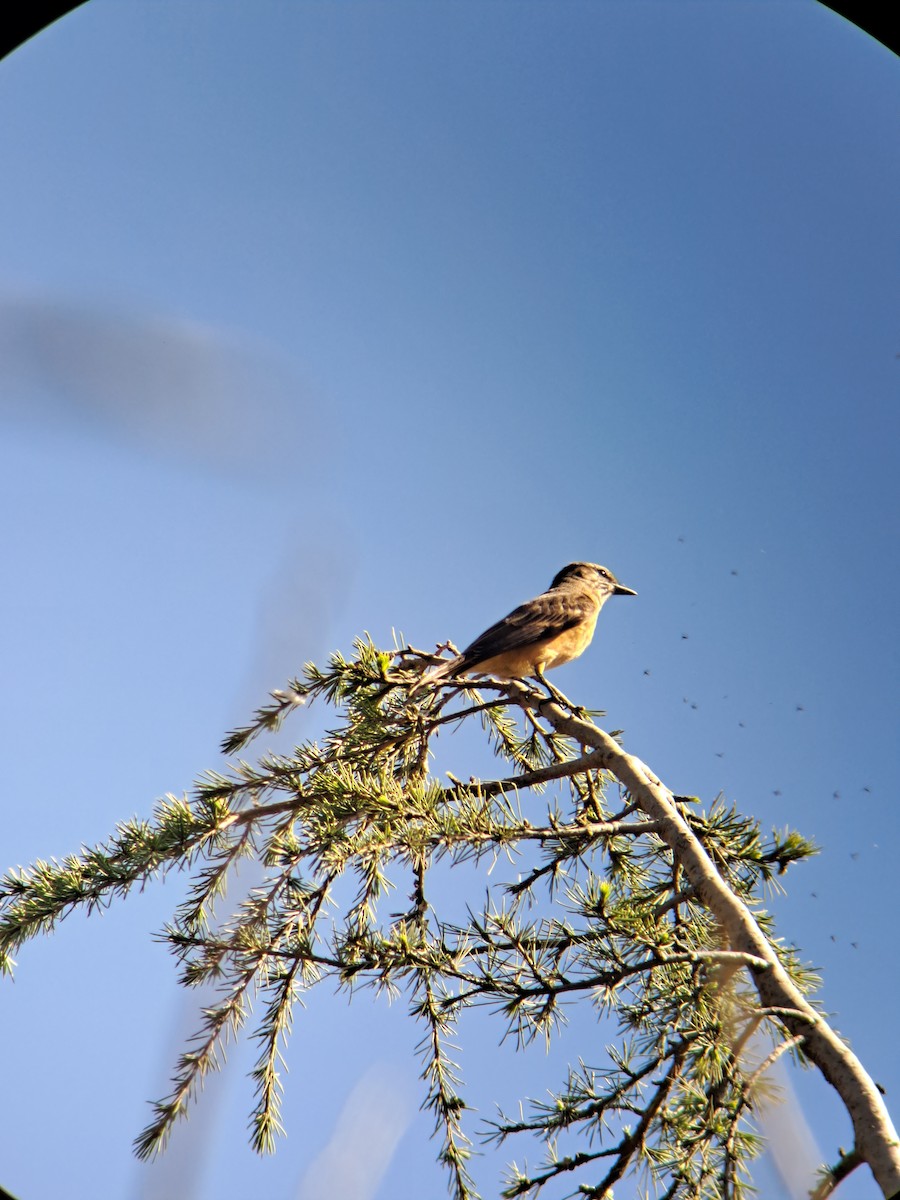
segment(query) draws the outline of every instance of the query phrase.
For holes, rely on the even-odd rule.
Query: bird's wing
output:
[[[557,636],[580,624],[593,614],[596,606],[592,596],[570,591],[549,591],[521,605],[481,634],[462,653],[454,671],[469,670],[477,664],[503,653],[535,644],[551,637]]]

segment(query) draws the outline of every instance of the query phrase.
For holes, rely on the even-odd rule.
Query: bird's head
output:
[[[612,595],[636,595],[636,592],[620,584],[610,570],[598,564],[583,562],[576,562],[567,565],[556,574],[550,586],[550,590],[572,583],[578,583],[588,586],[604,599]]]

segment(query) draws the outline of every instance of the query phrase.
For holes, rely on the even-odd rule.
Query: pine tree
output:
[[[816,1197],[822,1200],[852,1168],[867,1162],[884,1196],[900,1193],[900,1146],[878,1088],[812,1000],[817,981],[793,948],[776,938],[763,898],[790,866],[816,851],[795,831],[762,836],[758,824],[719,797],[705,812],[696,797],[675,796],[611,734],[554,689],[488,680],[429,686],[426,668],[440,659],[408,648],[385,653],[365,639],[349,661],[336,653],[325,671],[310,664],[222,746],[233,757],[262,731],[275,731],[296,708],[316,702],[332,712],[335,726],[286,755],[271,753],[201,777],[189,798],[165,797],[150,820],[124,822],[106,842],[79,855],[10,872],[0,883],[0,968],[9,973],[16,948],[78,908],[93,909],[172,869],[191,871],[191,887],[164,932],[186,986],[215,983],[217,1001],[203,1010],[198,1031],[178,1062],[171,1091],[135,1144],[142,1159],[158,1152],[253,1007],[258,1014],[252,1145],[272,1151],[280,1124],[281,1064],[297,998],[327,980],[357,993],[365,985],[403,995],[420,1030],[424,1106],[432,1113],[452,1196],[459,1200],[477,1196],[471,1173],[475,1123],[452,1052],[461,1012],[482,1005],[521,1046],[556,1036],[567,1003],[589,1004],[617,1031],[601,1067],[574,1062],[552,1096],[480,1125],[481,1137],[517,1149],[535,1141],[543,1148],[538,1168],[511,1165],[502,1196],[608,1196],[621,1179],[667,1200],[748,1195],[751,1162],[761,1144],[752,1119],[768,1067],[784,1053],[819,1069],[840,1095],[853,1127],[854,1147],[823,1173]],[[430,768],[441,729],[477,728],[498,766],[494,778],[437,777]],[[441,913],[447,871],[477,882],[464,921]],[[229,914],[220,913],[230,876],[244,858],[259,863],[258,881]],[[512,880],[479,868],[499,860],[511,864]],[[396,896],[407,894],[408,906],[398,914]]]

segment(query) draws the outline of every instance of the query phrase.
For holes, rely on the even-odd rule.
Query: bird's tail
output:
[[[435,666],[425,670],[421,677],[410,689],[409,694],[413,696],[428,688],[437,687],[451,679],[458,673],[463,663],[463,657],[459,655],[453,659],[447,660]]]

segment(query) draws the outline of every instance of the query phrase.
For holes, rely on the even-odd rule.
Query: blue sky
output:
[[[795,826],[822,845],[820,858],[788,875],[779,931],[823,971],[825,1006],[900,1111],[900,1062],[884,1022],[896,984],[897,682],[898,264],[897,58],[814,0],[548,3],[158,3],[92,0],[0,64],[0,484],[3,494],[2,729],[6,791],[2,865],[68,853],[218,763],[218,739],[300,666],[366,631],[387,644],[395,627],[417,645],[467,641],[575,558],[605,562],[640,596],[605,608],[591,651],[556,675],[560,687],[625,731],[626,744],[677,791],[728,796],[769,827]],[[380,1188],[346,1195],[410,1198],[443,1193],[416,1093],[415,1037],[401,1008],[322,995],[298,1021],[287,1084],[289,1138],[270,1162],[244,1148],[248,1058],[239,1052],[162,1163],[139,1168],[129,1152],[190,1023],[165,950],[151,940],[181,894],[175,880],[89,921],[77,916],[22,954],[15,984],[2,987],[0,1037],[6,1077],[1,1184],[26,1200],[72,1197],[181,1196],[314,1195],[335,1125],[378,1107],[395,1114]],[[825,1086],[805,1076],[797,1100],[828,1158],[849,1130]],[[528,1072],[479,1031],[478,1054],[511,1087]],[[865,1198],[875,1186],[860,1174],[841,1195]],[[788,1196],[768,1166],[764,1194]]]

